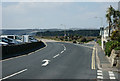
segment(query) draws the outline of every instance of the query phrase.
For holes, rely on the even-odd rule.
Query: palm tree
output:
[[[115,9],[110,5],[110,6],[107,11],[106,17],[109,24],[109,38],[110,36],[110,30],[112,27],[112,22],[113,24],[112,20],[112,17],[114,13]]]
[[[114,27],[118,29],[120,27],[119,23],[120,25],[120,11],[116,10],[114,10],[113,17],[113,25],[116,26]]]

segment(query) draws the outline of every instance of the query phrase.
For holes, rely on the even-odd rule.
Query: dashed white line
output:
[[[58,54],[53,57],[54,58],[55,58],[59,56],[61,54]]]
[[[108,71],[110,79],[116,79],[114,73],[112,71]]]
[[[110,77],[110,79],[117,79],[114,77]]]
[[[101,70],[97,70],[97,79],[103,79],[103,74]]]
[[[97,73],[97,75],[102,75],[100,76],[104,75],[101,73]]]
[[[112,71],[108,71],[109,74],[113,74],[113,72]]]
[[[64,50],[66,50],[66,47],[64,45]]]
[[[103,79],[103,76],[97,76],[98,79]]]
[[[103,72],[101,70],[97,70],[97,72]]]
[[[13,74],[8,76],[1,79],[0,80],[0,81],[3,80],[7,79],[14,76],[26,71],[28,69],[23,69],[25,70],[22,70]]]
[[[64,51],[61,51],[62,54]]]
[[[114,74],[109,74],[109,76],[114,76]]]

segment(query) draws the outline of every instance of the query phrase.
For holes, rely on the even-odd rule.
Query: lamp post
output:
[[[65,41],[66,33],[66,25],[62,24],[60,25],[64,27],[64,39]]]
[[[103,18],[101,17],[96,17],[94,18],[99,18],[101,20],[101,24],[100,31],[101,39],[102,49],[104,49],[104,31],[103,22]]]

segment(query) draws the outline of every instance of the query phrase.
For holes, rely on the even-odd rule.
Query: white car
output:
[[[8,45],[8,43],[2,42],[0,42],[0,46],[4,45]]]
[[[19,44],[19,42],[13,39],[2,37],[1,39],[3,40],[1,41],[9,44]]]
[[[38,40],[32,37],[29,37],[30,42],[38,42]]]

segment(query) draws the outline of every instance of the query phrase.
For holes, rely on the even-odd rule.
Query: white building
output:
[[[101,41],[103,51],[104,49],[105,43],[109,41],[110,41],[109,32],[109,27],[105,27],[107,28],[103,28],[105,29],[100,31],[100,32],[104,32],[101,36]],[[110,37],[112,34],[112,32],[116,30],[113,26],[110,30]]]

